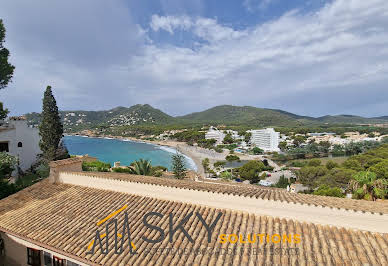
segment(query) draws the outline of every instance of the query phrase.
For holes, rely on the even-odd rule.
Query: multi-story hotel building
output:
[[[280,135],[278,131],[277,133],[273,128],[266,128],[268,129],[254,130],[247,131],[252,134],[251,137],[251,144],[265,151],[279,151],[278,144],[279,146],[279,139]]]

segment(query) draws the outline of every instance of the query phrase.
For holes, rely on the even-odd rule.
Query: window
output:
[[[47,252],[44,252],[44,265],[46,266],[50,266],[52,265],[52,261],[51,254]]]
[[[18,142],[17,146],[20,148],[22,147],[22,142]]]
[[[33,249],[31,248],[27,248],[27,263],[28,265],[37,266],[41,266],[41,254],[40,250]]]
[[[9,147],[8,142],[0,142],[0,152],[9,152]]]
[[[55,256],[53,256],[53,266],[64,266],[65,264],[65,260],[57,257]]]

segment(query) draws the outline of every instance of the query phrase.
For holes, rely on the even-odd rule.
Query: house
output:
[[[223,140],[225,136],[225,134],[221,131],[214,127],[210,127],[208,131],[205,134],[205,139],[215,139],[216,141],[216,145],[219,145],[223,143]]]
[[[295,193],[301,192],[306,190],[309,188],[301,184],[293,183],[295,184],[291,184],[290,187],[290,192]]]
[[[388,265],[387,230],[388,207],[385,203],[299,194],[290,195],[284,189],[259,187],[255,185],[227,184],[113,173],[82,172],[82,158],[72,158],[50,163],[50,177],[0,201],[0,265],[182,265],[307,265]],[[116,252],[115,247],[123,247],[123,252]],[[293,241],[296,235],[300,241]],[[129,228],[126,232],[121,228]]]
[[[12,117],[8,119],[10,120],[0,122],[0,152],[6,152],[18,158],[20,170],[24,171],[31,167],[32,164],[36,162],[37,157],[41,152],[39,145],[40,136],[39,135],[39,130],[36,128],[28,126],[25,117]],[[17,174],[16,170],[13,175]]]

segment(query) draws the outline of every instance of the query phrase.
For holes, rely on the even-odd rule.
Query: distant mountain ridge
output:
[[[61,118],[65,129],[70,131],[93,128],[100,126],[124,126],[147,125],[165,125],[169,124],[184,125],[213,124],[236,125],[248,125],[253,127],[276,126],[296,126],[326,124],[358,124],[381,123],[388,123],[388,116],[371,118],[349,115],[337,115],[333,116],[329,115],[316,118],[307,116],[302,116],[285,111],[276,109],[260,108],[249,106],[243,106],[221,105],[199,112],[192,113],[187,115],[174,117],[169,115],[158,109],[154,108],[148,104],[137,104],[130,107],[117,107],[110,110],[102,111],[84,111],[80,110],[74,111],[60,111]],[[39,124],[40,114],[36,113],[30,113],[26,115],[29,124]]]

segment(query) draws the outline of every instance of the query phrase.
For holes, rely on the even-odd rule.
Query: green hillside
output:
[[[298,126],[307,123],[314,123],[313,118],[305,117],[279,110],[259,108],[247,106],[239,106],[224,105],[220,106],[217,106],[201,112],[198,112],[183,116],[177,118],[183,121],[194,123],[220,124],[231,125],[242,125],[240,124],[256,126]]]

